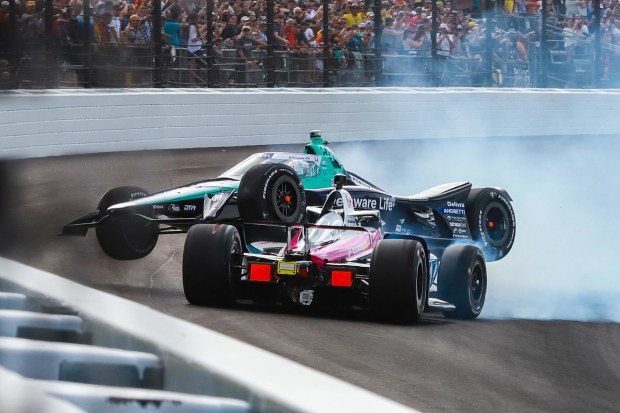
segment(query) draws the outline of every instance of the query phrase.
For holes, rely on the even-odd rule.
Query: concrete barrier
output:
[[[342,89],[174,89],[16,91],[0,92],[0,124],[2,128],[0,139],[0,157],[19,158],[102,152],[203,147],[244,146],[306,142],[309,130],[318,129],[332,142],[359,140],[396,139],[507,137],[565,135],[567,130],[574,135],[610,134],[615,121],[620,90],[487,89],[348,88]]]
[[[37,300],[48,303],[58,302],[79,314],[83,321],[83,328],[92,333],[92,345],[153,354],[162,362],[164,371],[163,390],[200,395],[209,395],[237,399],[249,403],[252,412],[320,412],[333,411],[335,405],[340,413],[388,412],[398,413],[415,411],[390,400],[273,354],[220,334],[158,312],[146,306],[86,287],[55,275],[0,257],[0,291],[27,295],[29,300]],[[79,350],[78,345],[61,343],[47,346],[67,350]],[[0,347],[14,347],[15,338],[0,338]],[[46,345],[31,343],[28,347],[43,350]],[[15,360],[9,355],[1,362],[10,365]],[[37,307],[30,302],[29,307]],[[23,413],[19,409],[13,413]]]

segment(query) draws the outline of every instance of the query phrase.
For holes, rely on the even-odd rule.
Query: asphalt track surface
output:
[[[153,253],[145,259],[127,262],[114,261],[103,254],[91,232],[86,238],[56,236],[63,224],[93,210],[103,193],[111,187],[123,185],[138,185],[154,192],[219,174],[249,154],[266,148],[184,150],[106,154],[22,160],[10,162],[12,183],[2,195],[9,209],[2,214],[7,222],[2,238],[12,240],[3,254],[28,264],[57,274],[82,284],[115,294],[263,348],[425,412],[620,412],[620,324],[608,322],[542,321],[522,319],[490,319],[482,317],[474,321],[453,321],[432,314],[416,325],[394,325],[377,323],[361,312],[343,312],[325,315],[288,312],[276,307],[240,305],[230,309],[203,308],[189,305],[183,295],[181,279],[183,235],[162,236]],[[409,143],[411,152],[415,154],[415,143]],[[342,145],[337,150],[346,151],[348,146]],[[339,402],[334,400],[334,412]]]

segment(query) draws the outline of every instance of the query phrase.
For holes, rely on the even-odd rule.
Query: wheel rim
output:
[[[498,203],[490,203],[485,209],[483,216],[483,230],[489,243],[495,247],[502,246],[508,236],[509,231],[508,214],[504,206]]]
[[[241,270],[243,258],[241,249],[240,240],[236,235],[233,239],[233,242],[231,246],[230,257],[228,268],[228,272],[229,276],[231,282],[239,277]]]
[[[416,291],[418,304],[422,301],[424,293],[424,273],[422,264],[420,263],[418,266],[417,270],[416,283]]]
[[[293,217],[297,213],[298,199],[298,194],[296,190],[296,185],[292,182],[283,179],[276,182],[273,193],[275,209],[276,214],[278,215],[280,219],[285,219]]]
[[[470,284],[470,295],[472,303],[472,307],[476,310],[480,310],[484,296],[485,287],[485,283],[483,270],[479,263],[476,263],[472,269],[472,274]]]

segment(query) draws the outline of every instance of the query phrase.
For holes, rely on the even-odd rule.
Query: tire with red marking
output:
[[[299,177],[292,168],[283,164],[260,164],[251,168],[245,173],[240,182],[238,192],[238,205],[240,216],[243,220],[272,222],[290,224],[303,222],[305,216],[306,202],[304,187]]]
[[[95,230],[97,239],[103,251],[109,256],[118,260],[132,260],[145,257],[151,252],[157,243],[159,232],[159,226],[145,218],[131,215],[124,217],[109,216]],[[98,205],[99,217],[105,217],[107,210],[110,206],[148,196],[147,190],[133,186],[124,186],[111,189],[104,195]]]
[[[466,202],[466,211],[468,223],[472,238],[480,248],[484,254],[486,261],[496,261],[506,256],[513,246],[516,233],[516,224],[515,213],[507,194],[503,191],[492,188],[473,188],[470,193]]]

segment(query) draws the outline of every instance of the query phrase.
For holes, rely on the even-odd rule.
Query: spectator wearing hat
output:
[[[450,29],[446,23],[440,23],[437,35],[437,55],[443,58],[449,57],[451,53],[454,48],[454,36],[450,33]]]
[[[37,10],[35,1],[30,0],[26,2],[25,10],[17,21],[19,37],[21,40],[23,50],[27,51],[37,48],[42,40],[43,24],[40,14]]]
[[[252,30],[250,26],[246,25],[247,26],[243,26],[239,35],[236,40],[237,58],[242,62],[249,66],[254,66],[257,62],[253,58],[253,49],[256,47],[265,45],[265,43],[252,37],[251,32]]]
[[[436,54],[439,59],[433,70],[433,82],[434,86],[445,86],[449,85],[447,60],[451,55],[455,47],[454,36],[450,32],[449,26],[445,23],[441,23],[436,37],[437,50]]]

